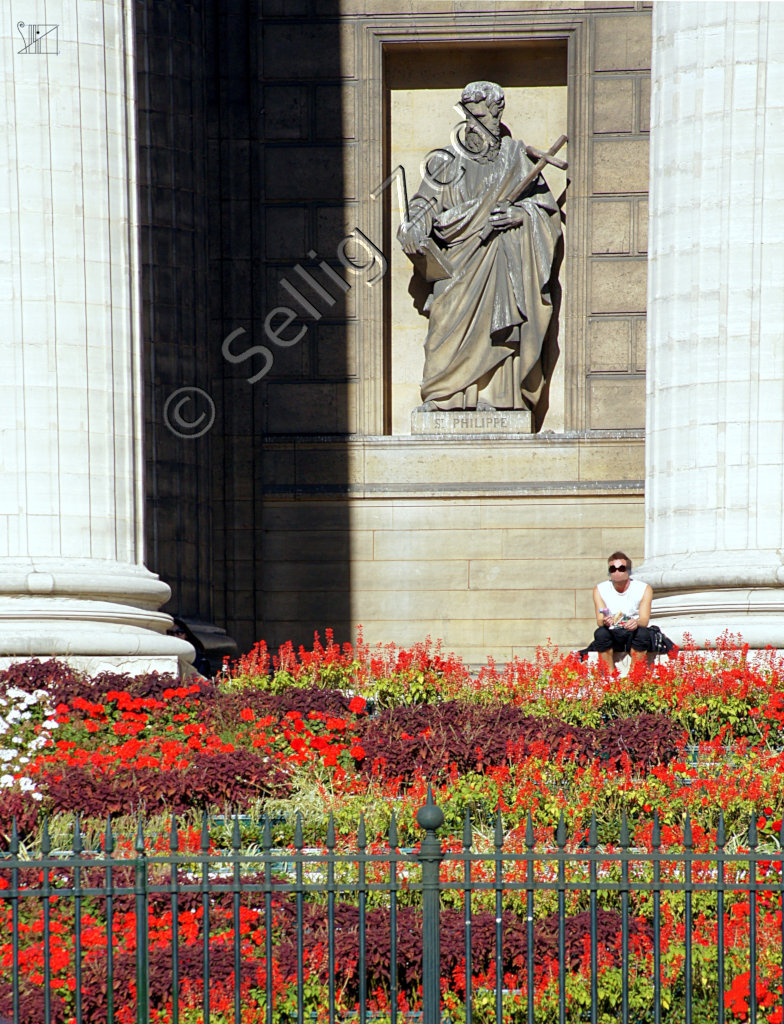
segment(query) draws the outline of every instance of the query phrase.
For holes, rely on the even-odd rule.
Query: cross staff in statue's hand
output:
[[[568,163],[555,157],[555,155],[567,141],[567,135],[561,135],[547,152],[543,152],[531,146],[526,146],[526,154],[536,162],[533,168],[525,177],[519,186],[515,200],[498,204],[491,213],[489,221],[480,235],[481,242],[485,242],[494,232],[516,226],[521,223],[525,215],[523,210],[513,205],[516,200],[522,196],[528,187],[539,175],[546,165],[550,164],[560,169],[567,169]]]

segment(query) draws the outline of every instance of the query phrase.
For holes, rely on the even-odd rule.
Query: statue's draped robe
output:
[[[440,409],[476,408],[478,400],[500,409],[533,408],[542,390],[541,354],[552,311],[550,284],[554,252],[561,231],[558,206],[540,175],[520,199],[518,186],[533,167],[522,142],[504,136],[495,159],[482,162],[459,154],[436,176],[454,183],[437,189],[426,178],[411,202],[411,219],[421,216],[427,231],[443,250],[454,271],[452,278],[436,282],[426,307],[430,320],[425,346],[425,365],[421,393],[423,402],[431,401]],[[506,200],[526,210],[522,225],[493,233],[484,243],[480,237],[495,206]]]

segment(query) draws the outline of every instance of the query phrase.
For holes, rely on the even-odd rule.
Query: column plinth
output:
[[[36,558],[32,559],[1,559],[0,567],[0,668],[26,657],[52,657],[65,660],[91,673],[110,669],[135,673],[151,670],[178,672],[180,657],[190,661],[190,646],[166,633],[171,625],[171,617],[157,610],[170,596],[169,587],[142,565],[73,558]]]

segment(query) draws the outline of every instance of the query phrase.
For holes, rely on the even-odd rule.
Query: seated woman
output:
[[[631,576],[632,561],[624,552],[617,551],[608,557],[608,579],[598,584],[592,591],[598,627],[594,634],[594,640],[589,649],[597,651],[600,657],[611,669],[614,663],[613,652],[630,652],[632,662],[643,660],[653,648],[651,634],[648,628],[653,594],[651,586]]]

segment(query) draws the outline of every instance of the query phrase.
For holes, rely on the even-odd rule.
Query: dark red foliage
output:
[[[291,687],[278,694],[250,689],[218,695],[210,705],[209,712],[212,720],[236,721],[244,708],[250,708],[258,718],[273,715],[283,717],[288,711],[298,711],[304,716],[313,711],[341,717],[350,716],[349,707],[350,699],[341,690],[312,687],[306,688]]]
[[[200,807],[229,804],[236,807],[245,805],[264,796],[273,795],[278,798],[288,796],[291,791],[290,783],[285,771],[265,758],[246,749],[238,749],[231,752],[199,753],[184,774],[193,794],[191,806]]]
[[[359,907],[337,900],[334,907],[334,948],[338,983],[353,998],[358,993]],[[422,915],[420,910],[406,905],[397,910],[397,949],[398,983],[403,991],[411,995],[422,981]],[[368,987],[388,987],[390,980],[390,908],[371,909],[366,916],[365,962]],[[295,894],[273,896],[275,931],[274,955],[284,979],[295,978],[298,962],[297,937],[297,902]],[[464,961],[464,910],[445,907],[441,912],[441,977],[459,977]],[[89,958],[83,962],[83,990],[84,1024],[103,1024],[107,1018],[107,983],[105,958]],[[502,915],[502,971],[516,973],[527,961],[528,928],[526,918],[509,908]],[[474,974],[492,971],[496,948],[496,920],[493,912],[483,911],[472,915],[472,968]],[[150,1007],[163,1009],[171,998],[172,971],[171,948],[151,948],[149,960]],[[534,923],[534,965],[540,971],[558,960],[558,914],[554,914]],[[329,921],[325,904],[306,902],[302,904],[304,949],[327,948]],[[565,919],[565,954],[569,970],[577,970],[585,951],[585,940],[590,934],[590,914],[586,911]],[[217,940],[210,945],[210,983],[213,990],[231,982],[233,970],[233,946]],[[616,965],[621,961],[616,941],[621,929],[621,916],[617,912],[597,909],[597,940]],[[181,942],[178,959],[181,982],[198,985],[203,975],[203,942]],[[114,961],[115,1007],[121,1006],[135,986],[135,960],[133,952],[117,952]],[[114,868],[114,886],[126,890],[114,898],[115,914],[134,911],[133,868]],[[24,994],[19,1024],[39,1024],[44,1019],[41,989]],[[241,894],[242,905],[264,909],[263,874],[243,876],[243,885],[259,887]],[[213,928],[233,905],[233,894],[229,891],[212,893]],[[82,886],[99,890],[105,883],[105,869],[97,866],[83,868]],[[170,910],[171,896],[164,890],[149,894],[149,913],[156,916]],[[179,893],[179,914],[199,909],[202,894],[195,889]],[[241,958],[242,982],[258,983],[259,960]],[[648,921],[631,919],[630,936],[652,939],[652,930]],[[39,871],[32,869],[20,871],[21,886],[40,886]],[[11,1009],[9,988],[0,987],[0,1024]],[[57,997],[53,996],[53,1022],[61,1024],[66,1018]],[[74,884],[69,870],[59,876],[62,886]],[[321,979],[326,982],[326,964],[321,964]],[[166,881],[163,877],[150,880],[157,886]],[[6,881],[10,873],[6,870],[0,876]]]
[[[107,983],[105,962],[94,960],[85,965],[83,986],[84,1024],[107,1024]],[[172,997],[172,954],[170,948],[155,948],[150,950],[148,971],[150,1006],[152,1010],[164,1009]],[[115,1010],[127,1002],[129,992],[135,988],[136,976],[136,954],[122,953],[114,959],[114,1000]],[[232,982],[234,968],[234,954],[232,945],[212,943],[209,950],[210,968],[210,985],[211,989]],[[199,984],[203,976],[203,942],[181,944],[177,953],[180,980]],[[259,962],[242,958],[240,966],[241,981],[256,980]]]
[[[643,762],[647,765],[664,763],[675,757],[682,742],[683,730],[664,714],[644,713],[629,718],[613,720],[598,730],[598,746],[599,756],[612,764],[619,763],[623,752],[627,753],[632,761]]]
[[[165,691],[185,686],[192,687],[199,686],[199,691],[189,695],[188,700],[195,701],[213,698],[217,691],[215,684],[210,680],[198,677],[184,681],[169,674],[161,674],[153,672],[137,676],[106,672],[89,679],[80,679],[75,685],[50,687],[49,692],[54,703],[71,703],[78,697],[91,701],[102,702],[110,691],[128,692],[133,698],[152,698],[163,701]]]
[[[0,1024],[41,1024],[45,1021],[44,990],[39,986],[34,987],[23,983],[20,992],[20,998],[19,1017],[14,1021],[13,1014],[13,995],[9,977],[0,987]],[[51,1012],[51,1024],[64,1024],[69,1015],[63,1002],[57,993],[52,993],[50,1006]]]
[[[378,767],[386,777],[410,782],[419,775],[432,778],[442,773],[453,763],[459,772],[480,771],[488,765],[497,766],[513,763],[533,753],[540,752],[549,757],[561,754],[585,763],[598,755],[615,764],[625,752],[633,761],[647,764],[662,763],[677,754],[681,731],[664,715],[646,714],[612,722],[597,729],[585,728],[555,719],[530,716],[516,705],[486,706],[454,701],[428,705],[390,708],[361,723],[357,738],[366,754],[361,766],[368,774]]]
[[[40,661],[33,659],[27,661],[16,663],[0,671],[0,696],[4,696],[9,688],[18,688],[28,692],[38,689],[46,690],[51,693],[55,690],[68,689],[81,684],[81,676],[68,666],[55,660]]]
[[[10,841],[13,819],[16,818],[18,836],[21,842],[29,835],[34,832],[37,824],[40,803],[16,787],[12,788],[0,788],[0,849],[7,849]]]
[[[169,674],[149,673],[137,676],[118,673],[104,672],[90,679],[65,664],[52,659],[45,661],[32,660],[21,662],[0,671],[0,696],[11,687],[17,687],[28,692],[38,689],[46,690],[54,707],[60,703],[70,704],[74,699],[81,698],[92,701],[101,701],[111,691],[124,691],[136,698],[151,698],[162,699],[164,690],[181,687],[184,682]],[[189,697],[192,701],[215,695],[217,691],[214,682],[194,677],[187,685],[200,685],[200,692]]]
[[[456,701],[438,704],[390,708],[362,723],[357,737],[366,755],[362,768],[369,772],[377,762],[387,777],[399,777],[409,782],[420,774],[431,778],[442,772],[452,763],[460,772],[481,770],[485,765],[504,765],[513,757],[521,756],[535,742],[544,743],[548,749],[561,747],[582,757],[590,756],[595,741],[592,731],[551,719],[547,720],[527,715],[515,705],[487,707]]]
[[[572,970],[577,970],[585,950],[584,938],[590,935],[590,911],[585,911],[565,919],[565,941],[566,959]],[[558,913],[553,913],[535,926],[535,960],[545,962],[558,957]],[[615,941],[621,930],[621,916],[618,912],[597,908],[597,941],[611,953],[616,967],[620,962],[620,950],[615,948]],[[650,922],[634,917],[630,922],[629,932],[632,937],[637,936],[652,940],[653,932]],[[515,941],[512,937],[512,932],[524,933],[525,922],[518,917],[510,926],[510,945],[516,944],[523,955],[525,948],[525,937],[522,933]]]
[[[97,775],[83,767],[70,766],[59,779],[51,775],[42,777],[47,793],[47,802],[52,813],[72,811],[80,813],[84,817],[102,817],[142,810],[148,813],[170,808],[179,813],[191,805],[186,800],[188,790],[185,774],[179,771],[149,768],[121,769],[112,774]]]
[[[422,945],[422,912],[412,907],[402,907],[397,912],[397,948],[398,980],[403,990],[411,991],[421,981]],[[390,913],[388,907],[368,911],[366,919],[366,962],[369,986],[389,985],[390,945]],[[353,965],[347,977],[341,972],[340,983],[348,982],[352,993],[359,987],[357,970],[359,911],[356,906],[339,902],[335,908],[335,957],[339,965]],[[464,911],[444,908],[441,912],[441,977],[450,977],[464,963]],[[515,972],[527,962],[527,920],[510,910],[502,914],[502,960],[504,972]],[[473,973],[487,973],[495,963],[496,921],[493,912],[480,912],[471,917]],[[295,975],[297,962],[296,911],[294,901],[290,899],[276,907],[276,917],[282,925],[282,938],[276,954],[284,977]],[[558,958],[558,915],[554,914],[534,924],[534,965],[542,969]],[[585,948],[585,937],[590,935],[590,912],[584,912],[565,919],[565,947],[567,962],[572,970],[577,969]],[[615,950],[615,941],[621,930],[621,915],[609,910],[597,909],[597,940],[618,963],[621,955]],[[320,942],[327,948],[327,918],[324,906],[306,904],[304,908],[304,927],[308,945]],[[647,922],[632,920],[629,934],[651,936],[651,929]]]
[[[231,806],[246,806],[253,801],[269,795],[288,795],[290,788],[285,771],[253,752],[240,749],[224,753],[197,753],[189,767],[181,771],[150,767],[122,768],[111,774],[96,775],[83,767],[70,767],[60,779],[50,776],[43,778],[51,811],[75,811],[82,815],[103,818],[110,814],[121,814],[141,810],[148,814],[166,810],[179,814],[188,809]]]

